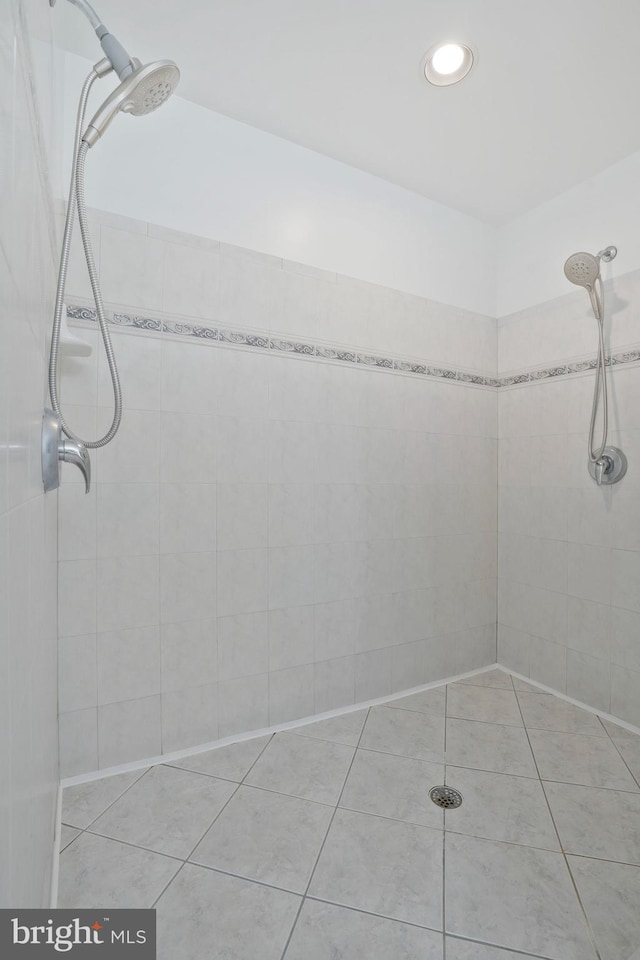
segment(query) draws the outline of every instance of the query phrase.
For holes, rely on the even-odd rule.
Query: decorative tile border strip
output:
[[[509,386],[521,383],[538,381],[593,370],[597,367],[597,357],[593,359],[573,362],[563,366],[558,366],[533,370],[505,377],[499,378],[497,382],[497,387]],[[639,362],[640,358],[640,348],[610,355],[606,358],[605,365],[609,367]]]
[[[287,339],[248,332],[239,329],[221,328],[183,321],[165,320],[107,312],[108,321],[115,325],[185,337],[201,339],[277,352],[355,364],[372,368],[388,370],[490,387],[503,387],[545,380],[595,369],[597,362],[595,358],[547,368],[541,368],[499,378],[494,378],[441,367],[434,367],[412,359],[397,359],[369,353],[362,353],[342,347]],[[638,362],[640,358],[640,348],[611,355],[606,359],[607,367]],[[95,322],[97,319],[95,309],[77,305],[68,305],[67,318]]]
[[[496,379],[445,368],[433,367],[413,360],[393,358],[369,353],[361,353],[347,348],[316,343],[293,340],[247,332],[240,329],[222,328],[182,321],[162,320],[107,311],[107,320],[115,325],[159,333],[217,341],[223,343],[303,356],[349,363],[360,366],[470,383],[482,386],[495,387],[499,384]],[[93,322],[97,320],[95,309],[77,305],[68,305],[67,318]]]

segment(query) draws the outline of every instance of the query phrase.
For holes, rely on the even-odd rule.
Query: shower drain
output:
[[[431,800],[440,807],[447,809],[451,809],[459,807],[462,803],[462,795],[456,790],[447,786],[435,786],[430,791],[429,795]]]

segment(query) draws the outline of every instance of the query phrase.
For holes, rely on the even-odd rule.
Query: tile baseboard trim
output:
[[[61,842],[62,822],[62,807],[63,787],[62,783],[59,783],[57,789],[56,805],[55,812],[51,875],[50,882],[49,902],[48,906],[53,910],[57,907],[59,883],[59,871]]]
[[[305,725],[345,715],[375,706],[391,704],[396,700],[455,682],[477,676],[495,669],[498,664],[493,662],[485,666],[380,697],[280,724],[245,732],[188,748],[130,762],[67,778],[61,780],[61,789],[67,787],[102,779],[118,774],[142,769],[197,755],[218,748],[258,738],[266,735],[293,730]],[[510,673],[505,667],[499,668]]]
[[[499,669],[510,674],[513,677],[529,684],[539,689],[541,693],[550,694],[568,703],[584,710],[594,715],[617,725],[635,734],[640,736],[640,728],[615,716],[595,708],[583,702],[573,698],[558,690],[545,685],[526,676],[510,669],[502,664],[498,661],[494,666]]]
[[[476,386],[496,388],[499,382],[496,378],[468,371],[435,365],[419,359],[384,355],[339,344],[293,338],[224,325],[216,326],[203,322],[152,317],[106,309],[107,321],[116,327],[162,335],[214,342],[224,345],[256,349],[310,359],[352,364],[356,367],[366,367],[383,371],[452,381]],[[67,305],[67,318],[72,321],[97,322],[96,312],[93,308],[76,303]]]

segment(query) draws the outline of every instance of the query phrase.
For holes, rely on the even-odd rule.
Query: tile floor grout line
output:
[[[163,766],[183,771],[183,772],[218,780],[223,782],[239,784],[241,781],[231,779],[230,777],[224,777],[217,775],[219,774],[208,773],[204,771],[195,770],[172,763],[164,763],[155,765],[159,767]]]
[[[179,875],[183,871],[186,861],[183,861],[180,866],[176,872],[169,880],[163,888],[159,894],[153,901],[151,905],[151,909],[157,909],[157,904],[162,897],[167,891],[173,882]],[[157,914],[156,916],[156,924],[157,922]]]
[[[544,782],[540,774],[537,759],[534,752],[529,735],[529,731],[524,723],[524,717],[520,703],[517,697],[516,698],[522,715],[525,731],[543,793],[559,844],[561,855],[563,859],[567,870],[578,902],[584,918],[590,940],[596,956],[599,960],[603,960],[597,944],[586,909],[582,901],[575,879],[571,870],[556,821],[544,786]]]
[[[626,767],[634,781],[640,789],[640,777],[636,777],[619,748],[616,742],[607,729],[601,717],[598,716],[605,733],[613,745]]]
[[[185,862],[182,857],[177,856],[173,854],[163,853],[155,849],[137,844],[131,841],[117,838],[97,833],[93,830],[87,829],[84,833],[92,837],[97,837],[114,843],[118,843],[138,850],[142,850],[157,856],[180,862]]]
[[[87,826],[81,829],[85,832],[91,826],[102,816],[116,803],[153,768],[148,767],[143,769],[135,779],[111,802],[98,814],[91,820]],[[73,789],[73,787],[63,788],[63,807],[64,805],[64,795],[65,789]],[[65,814],[61,813],[61,824],[64,824],[62,817]],[[85,786],[85,784],[79,784],[78,786]],[[80,829],[77,825],[75,829]],[[69,826],[74,826],[69,824],[65,824]]]
[[[260,751],[258,755],[249,767],[240,782],[240,786],[241,785],[245,784],[246,779],[257,763],[261,758],[265,752],[267,748],[271,745],[276,734],[274,732],[269,738],[267,742]]]
[[[434,933],[440,933],[443,932],[435,928],[418,924],[414,921],[406,920],[384,914],[377,914],[371,911],[362,908],[316,896],[305,896],[305,899],[315,902],[323,903],[356,913],[382,919],[412,927],[419,930],[427,930]]]
[[[357,754],[358,748],[366,727],[370,714],[371,708],[368,708],[352,758],[348,769],[333,812],[312,869],[295,918],[281,956],[281,960],[284,960],[303,907],[309,891],[316,870],[334,821],[349,777]]]
[[[535,955],[521,951],[515,948],[508,948],[492,942],[476,940],[457,934],[448,934],[449,938],[463,942],[491,947],[520,956],[534,960],[553,960],[553,958],[542,955]]]
[[[444,828],[441,826],[434,826],[430,824],[415,820],[389,816],[384,814],[373,813],[369,810],[364,810],[349,806],[344,806],[340,805],[338,809],[380,819],[386,820],[392,823],[403,823],[431,830],[439,831]]]
[[[442,756],[438,759],[427,759],[423,757],[410,756],[406,754],[394,753],[376,748],[360,746],[356,749],[360,749],[366,752],[378,753],[387,756],[398,757],[402,759],[417,761],[423,763],[429,763],[442,764],[443,762]]]
[[[184,862],[189,862],[192,856],[197,848],[214,824],[219,818],[231,801],[239,791],[242,783],[238,783],[236,787],[227,799],[218,812],[209,823],[209,824],[190,851],[188,855],[184,860]]]
[[[238,879],[245,882],[254,884],[298,897],[302,897],[301,893],[297,891],[250,877],[201,862],[197,861],[185,861],[183,866],[188,865],[214,873]]]
[[[541,778],[543,783],[552,783],[563,784],[569,786],[576,786],[596,790],[604,790],[608,792],[619,792],[627,794],[637,797],[639,792],[638,790],[634,790],[617,787],[612,787],[590,784],[574,781],[568,781],[556,780],[549,777]]]

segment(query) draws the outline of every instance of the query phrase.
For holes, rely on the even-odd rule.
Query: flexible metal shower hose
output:
[[[99,279],[92,248],[85,203],[84,178],[86,156],[89,148],[81,139],[84,127],[86,106],[90,90],[98,75],[93,69],[83,84],[77,113],[72,171],[56,294],[49,366],[49,389],[52,407],[59,418],[62,430],[66,436],[88,448],[100,448],[109,443],[118,431],[122,414],[122,401],[120,381],[100,288]],[[92,441],[82,439],[72,431],[66,422],[61,410],[58,394],[59,345],[62,316],[65,308],[64,299],[74,218],[76,206],[87,268],[91,284],[97,317],[108,363],[114,395],[114,415],[110,428],[102,438]]]
[[[608,433],[608,392],[607,387],[603,324],[604,326],[604,293],[601,280],[598,292],[594,291],[592,302],[598,325],[599,335],[598,362],[597,364],[589,436],[589,458],[594,464],[601,458],[607,445]],[[598,409],[600,392],[602,392],[603,404],[603,426],[602,441],[597,453],[593,448],[595,427]]]

